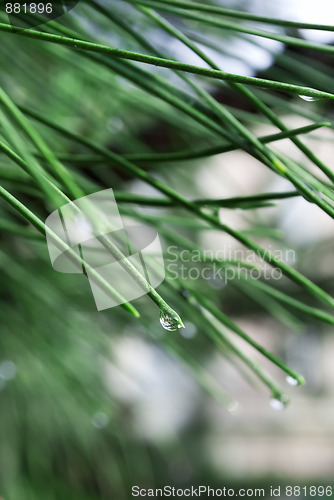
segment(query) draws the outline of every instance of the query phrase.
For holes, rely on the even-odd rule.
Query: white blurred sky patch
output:
[[[315,1],[311,0],[281,0],[278,2],[274,2],[277,8],[279,16],[293,21],[313,23],[329,25],[334,25],[334,2],[330,0],[319,0]],[[319,31],[313,30],[301,30],[302,36],[306,39],[322,43],[330,43],[334,41],[334,32]]]
[[[266,0],[250,0],[248,9],[254,14],[300,22],[314,23],[328,25],[334,25],[334,2],[331,0],[279,0],[275,2],[269,2]],[[313,30],[301,30],[301,33],[304,38],[321,43],[330,43],[334,41],[334,32],[319,31]],[[237,9],[237,6],[230,2],[228,7]],[[225,0],[222,5],[226,6]]]

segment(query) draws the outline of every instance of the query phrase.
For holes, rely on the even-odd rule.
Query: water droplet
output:
[[[180,291],[182,296],[186,298],[188,298],[190,296],[190,292],[189,291],[185,289],[181,289]]]
[[[216,278],[210,278],[208,281],[209,286],[213,289],[217,290],[221,290],[227,285],[226,272],[223,278],[224,279]]]
[[[289,399],[287,395],[286,394],[282,394],[278,396],[271,399],[270,402],[270,406],[274,409],[280,411],[284,409],[287,405],[289,401]]]
[[[305,383],[305,379],[301,376],[300,375],[298,379],[296,378],[291,376],[287,376],[286,379],[287,383],[292,386],[297,386],[306,384]]]
[[[164,311],[161,311],[160,316],[160,322],[164,329],[168,330],[169,331],[174,331],[179,329],[183,326],[182,322],[176,313],[175,312],[175,316],[171,315]]]
[[[299,96],[300,98],[305,101],[309,102],[313,102],[317,99],[315,98],[310,96],[300,95]]]
[[[118,117],[113,117],[107,120],[107,127],[110,132],[114,133],[121,132],[124,128],[124,124],[123,120]]]
[[[3,361],[0,365],[0,377],[5,380],[10,380],[15,378],[17,370],[15,363],[14,362],[5,360],[7,361]]]
[[[287,375],[286,380],[289,385],[295,386],[299,385],[299,384],[298,380],[290,376],[288,376]]]
[[[239,413],[240,409],[240,405],[238,401],[234,400],[233,400],[228,404],[227,409],[227,410],[230,414],[235,415]]]
[[[92,424],[97,428],[101,429],[107,427],[107,426],[109,423],[109,418],[107,414],[103,412],[98,412],[94,414],[92,420]]]

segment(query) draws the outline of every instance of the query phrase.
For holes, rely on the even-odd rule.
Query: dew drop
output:
[[[223,279],[218,279],[214,278],[214,277],[208,280],[208,283],[211,288],[216,290],[220,290],[224,288],[227,284],[226,273],[224,277],[223,275]]]
[[[169,314],[164,311],[161,311],[160,316],[160,322],[164,329],[168,330],[169,331],[174,331],[179,329],[183,326],[179,319]]]
[[[302,95],[299,95],[300,98],[305,101],[310,102],[314,102],[316,99],[314,97]]]
[[[233,400],[228,404],[227,409],[227,410],[230,414],[235,415],[239,413],[240,409],[240,405],[238,401]]]
[[[274,409],[278,411],[280,411],[284,409],[288,404],[289,400],[288,396],[286,394],[282,394],[281,396],[275,397],[270,400],[270,406]]]
[[[294,377],[290,376],[287,376],[286,379],[287,383],[292,386],[298,386],[303,385],[306,383],[304,377],[300,375],[299,375],[298,379]]]
[[[289,376],[287,376],[286,379],[287,383],[292,386],[296,386],[300,384],[299,383],[298,380],[293,377]]]
[[[213,215],[217,216],[219,212],[219,209],[210,207],[204,207],[203,209],[202,207],[202,212],[207,215]]]
[[[108,426],[109,422],[109,418],[107,414],[103,412],[98,412],[93,415],[92,422],[93,426],[97,428],[102,429]]]
[[[110,132],[115,133],[121,132],[124,128],[124,124],[123,120],[118,117],[111,117],[113,118],[109,118],[107,122],[107,127]]]

